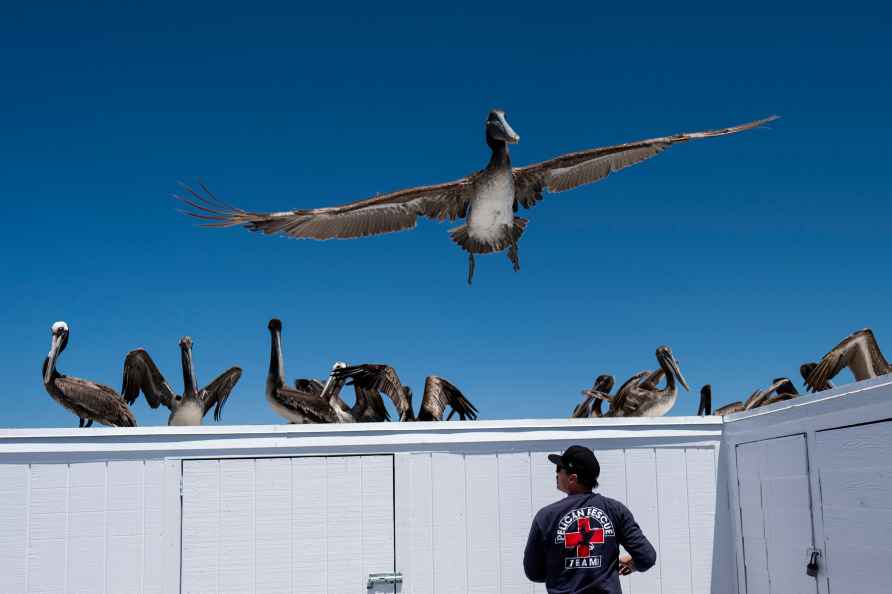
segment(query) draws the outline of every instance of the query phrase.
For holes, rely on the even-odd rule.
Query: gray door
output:
[[[812,518],[805,436],[801,434],[738,445],[736,450],[738,474],[741,523],[743,539],[746,594],[814,594],[818,591],[816,579],[806,575],[805,568],[808,549],[813,546]]]

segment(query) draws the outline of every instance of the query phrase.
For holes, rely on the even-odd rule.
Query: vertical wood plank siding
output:
[[[532,517],[538,509],[564,496],[555,489],[554,465],[547,461],[547,451],[481,454],[415,453],[396,454],[397,567],[406,577],[402,594],[433,594],[467,592],[493,594],[545,592],[541,585],[530,583],[523,574],[522,557]],[[716,458],[712,447],[692,448],[647,448],[596,450],[602,468],[600,492],[625,502],[658,550],[660,561],[651,571],[622,579],[624,593],[645,594],[709,592],[713,530],[715,516]],[[428,539],[428,525],[435,535],[432,542]]]

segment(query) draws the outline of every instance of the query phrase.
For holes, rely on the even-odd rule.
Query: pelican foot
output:
[[[475,269],[475,259],[473,253],[469,253],[468,269],[468,273],[467,280],[468,286],[472,286],[472,281]]]
[[[516,242],[511,244],[508,250],[508,257],[511,262],[513,266],[513,270],[516,272],[520,271],[519,257],[518,250]]]

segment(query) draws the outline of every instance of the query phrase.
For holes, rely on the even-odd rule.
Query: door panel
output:
[[[747,594],[816,594],[817,581],[805,573],[806,550],[813,545],[812,520],[805,435],[794,436],[766,440],[737,446],[737,458],[742,532],[744,543],[744,557]]]
[[[368,574],[394,571],[393,456],[351,456],[343,457],[196,460],[183,462],[182,592],[190,594],[219,593],[316,593],[395,592],[392,585],[365,590]]]

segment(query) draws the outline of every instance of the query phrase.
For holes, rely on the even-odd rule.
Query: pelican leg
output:
[[[508,250],[508,257],[512,263],[514,272],[518,272],[520,270],[518,250],[516,240],[512,240],[512,242]]]
[[[471,286],[474,273],[475,269],[475,261],[473,253],[469,252],[468,272],[467,281],[469,286]]]
[[[92,426],[93,424],[93,419],[88,419],[85,425],[86,428],[88,428]]]
[[[79,417],[79,428],[83,428],[85,424],[85,419]]]

